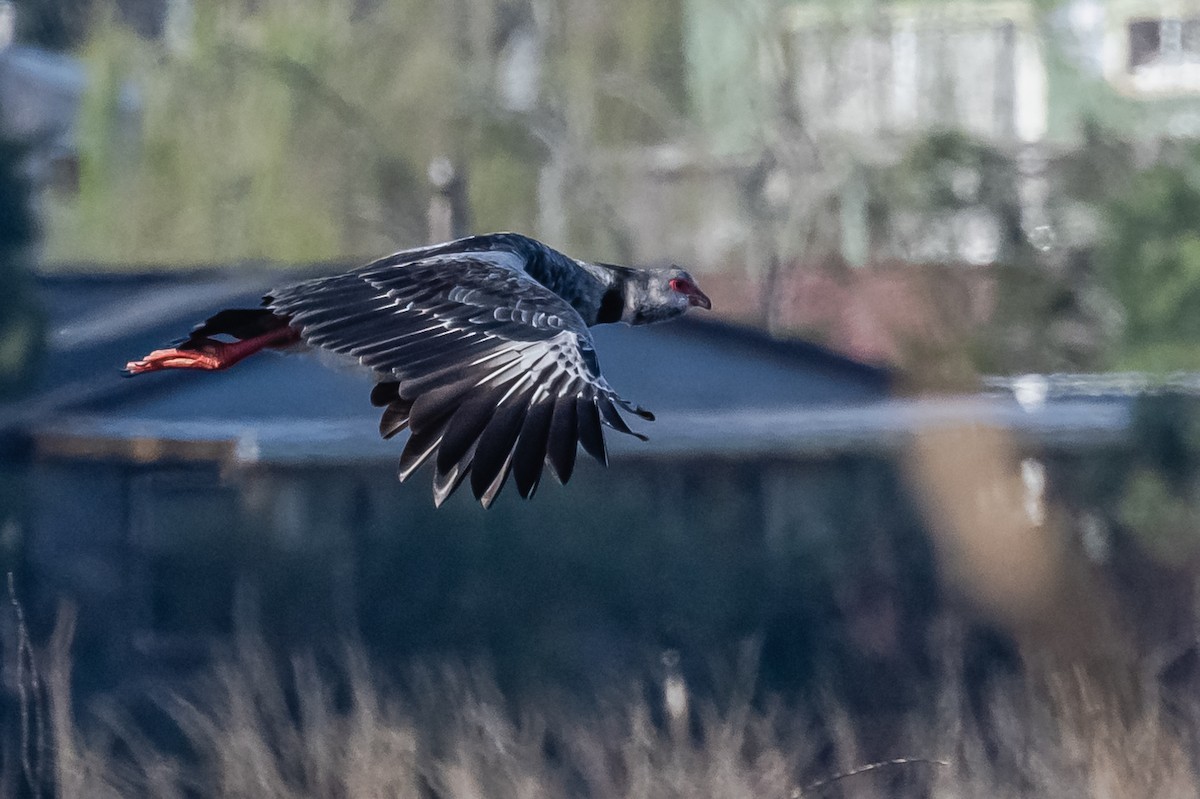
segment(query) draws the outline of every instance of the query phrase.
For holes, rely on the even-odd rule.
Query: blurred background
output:
[[[1200,0],[662,0],[0,0],[0,566],[9,579],[0,626],[0,794],[18,796],[1200,796]],[[584,465],[568,488],[547,484],[532,503],[505,495],[489,513],[460,495],[435,512],[423,474],[401,487],[393,475],[402,442],[380,442],[366,382],[305,359],[255,358],[224,374],[166,374],[122,382],[116,370],[223,307],[252,306],[274,285],[350,267],[399,249],[495,229],[521,231],[585,260],[689,267],[716,310],[660,328],[596,330],[598,354],[613,386],[658,414],[647,444],[613,441],[610,469]]]

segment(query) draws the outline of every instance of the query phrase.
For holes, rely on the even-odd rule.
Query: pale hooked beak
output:
[[[703,308],[707,310],[711,310],[712,306],[711,302],[708,296],[703,293],[700,289],[693,284],[687,294],[689,305]]]

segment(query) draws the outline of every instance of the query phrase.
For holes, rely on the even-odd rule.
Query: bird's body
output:
[[[607,459],[601,425],[632,435],[617,407],[651,420],[651,414],[621,399],[601,374],[588,327],[601,323],[644,324],[680,316],[689,306],[711,307],[708,299],[682,269],[644,270],[578,261],[520,234],[499,233],[404,251],[348,272],[283,287],[266,295],[263,308],[224,310],[209,319],[176,348],[157,351],[125,367],[129,374],[173,368],[221,370],[264,348],[284,348],[298,343],[353,359],[374,374],[371,402],[384,409],[379,432],[388,438],[407,428],[412,432],[400,459],[399,477],[406,480],[424,461],[435,457],[434,499],[439,506],[469,475],[474,494],[487,508],[511,473],[522,497],[532,496],[546,462],[562,483],[571,477],[577,444],[604,463]]]

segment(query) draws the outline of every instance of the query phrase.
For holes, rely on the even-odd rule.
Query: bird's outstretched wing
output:
[[[434,499],[439,506],[470,474],[472,491],[486,508],[494,501],[511,471],[521,497],[533,495],[547,461],[561,483],[571,476],[578,444],[604,464],[608,460],[601,425],[637,436],[620,417],[616,405],[649,420],[654,416],[620,398],[601,375],[590,334],[581,317],[568,303],[521,271],[519,257],[502,251],[437,255],[401,265],[387,259],[351,272],[301,283],[267,295],[266,304],[276,313],[286,315],[308,345],[353,357],[376,372],[379,381],[372,392],[372,403],[385,408],[379,430],[386,439],[407,428],[411,434],[399,461],[399,477],[406,480],[428,458],[435,456]]]

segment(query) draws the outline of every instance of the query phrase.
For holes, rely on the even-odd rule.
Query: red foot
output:
[[[284,326],[259,336],[235,342],[221,342],[208,339],[199,345],[203,349],[165,349],[152,352],[142,359],[126,363],[125,372],[129,376],[166,369],[222,370],[265,348],[286,346],[299,340],[299,334],[291,328]]]
[[[217,370],[229,365],[221,360],[220,355],[171,348],[153,351],[142,359],[127,363],[125,368],[126,374],[133,375],[164,369],[192,369]]]

